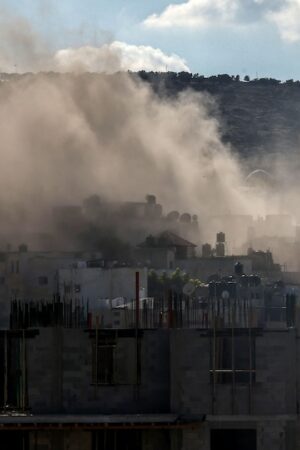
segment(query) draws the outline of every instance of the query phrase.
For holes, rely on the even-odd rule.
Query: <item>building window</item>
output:
[[[108,343],[102,342],[94,346],[93,353],[94,353],[93,357],[94,361],[93,368],[93,384],[114,384],[114,357],[115,343]]]
[[[4,285],[5,283],[5,277],[4,276],[0,276],[0,285]]]
[[[236,383],[244,383],[255,382],[256,371],[255,358],[255,337],[244,336],[224,337],[217,336],[215,339],[215,346],[212,342],[210,377],[211,376],[211,383],[219,383],[223,384],[235,382]]]
[[[0,339],[0,356],[1,372],[0,377],[3,387],[0,392],[0,401],[1,409],[6,408],[8,404],[11,410],[27,410],[28,402],[27,369],[26,343],[27,339],[26,332],[18,336],[10,331],[2,331]],[[14,441],[12,440],[8,446],[2,444],[2,440],[0,446],[1,450],[10,448],[14,449],[23,448],[14,446]]]
[[[15,263],[15,269],[16,273],[19,273],[19,263],[18,259]]]
[[[42,286],[48,285],[48,277],[44,276],[40,276],[39,278],[38,276],[38,283],[41,287]]]
[[[80,293],[81,291],[81,285],[79,284],[75,284],[75,293]]]
[[[71,285],[69,284],[65,284],[64,287],[64,293],[66,294],[70,294],[71,292]]]
[[[105,385],[122,384],[126,385],[131,384],[135,384],[137,379],[136,345],[136,338],[117,338],[97,335],[97,337],[93,340],[92,359],[92,384]]]

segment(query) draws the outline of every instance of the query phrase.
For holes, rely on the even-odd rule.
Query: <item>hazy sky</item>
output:
[[[79,47],[90,46],[94,53],[89,56],[89,64],[92,69],[99,55],[98,50],[104,44],[109,45],[113,44],[122,55],[122,67],[132,69],[144,67],[162,70],[189,70],[206,75],[224,73],[263,77],[267,76],[283,79],[300,79],[300,0],[172,0],[120,0],[0,0],[1,25],[5,22],[6,16],[22,18],[28,21],[34,33],[38,35],[46,46],[54,52],[68,48],[75,49],[70,58],[78,60],[82,54],[74,53]],[[11,63],[19,68],[18,53],[10,53]],[[6,64],[9,59],[6,52]],[[6,68],[4,62],[2,70]]]

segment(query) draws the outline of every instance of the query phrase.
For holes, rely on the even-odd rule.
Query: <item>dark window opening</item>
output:
[[[112,450],[110,449],[119,450],[142,450],[142,432],[139,430],[104,430],[102,431],[98,431],[93,433],[92,442],[92,450]]]
[[[94,364],[93,383],[98,384],[113,384],[114,378],[114,353],[115,345],[107,344],[98,345],[98,346],[94,348]]]
[[[256,437],[256,430],[252,429],[216,429],[211,431],[211,443],[210,450],[257,450]]]
[[[92,362],[92,384],[104,385],[121,384],[128,385],[135,384],[140,376],[140,367],[136,360],[137,351],[135,338],[116,338],[99,336],[93,341]]]
[[[69,285],[65,284],[64,287],[64,293],[66,294],[70,294],[71,292],[71,285]]]
[[[0,371],[0,384],[2,388],[0,391],[0,408],[5,407],[9,409],[26,409],[28,404],[27,377],[27,362],[26,339],[21,336],[14,336],[7,332],[5,332],[0,334],[0,365],[4,369]],[[1,444],[0,447],[2,449]]]
[[[17,269],[15,269],[16,273],[19,273],[19,261],[17,260],[15,264],[15,268]]]
[[[0,285],[4,285],[5,283],[5,277],[4,276],[0,276]]]
[[[255,338],[247,336],[236,336],[234,337],[215,337],[215,346],[213,342],[212,344],[210,376],[211,374],[211,382],[225,384],[234,382],[239,383],[244,383],[255,382],[256,373],[255,354]]]
[[[1,450],[29,450],[29,433],[27,432],[17,431],[1,431],[0,434]]]
[[[48,277],[44,276],[40,276],[39,278],[38,276],[38,281],[39,285],[44,286],[48,284]]]

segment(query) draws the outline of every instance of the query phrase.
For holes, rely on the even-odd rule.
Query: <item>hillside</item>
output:
[[[174,95],[186,89],[190,89],[200,92],[208,92],[216,101],[221,128],[223,142],[229,142],[235,150],[244,157],[275,152],[297,152],[299,144],[300,98],[300,82],[291,80],[282,83],[273,79],[261,79],[249,81],[240,81],[239,77],[231,77],[227,75],[222,75],[206,78],[202,76],[185,73],[177,74],[172,73],[162,74],[139,72],[140,77],[150,83],[156,91],[164,95]]]
[[[132,78],[138,77],[147,83],[161,96],[174,96],[187,89],[210,94],[215,102],[213,113],[219,119],[221,136],[224,142],[231,144],[233,150],[244,158],[269,155],[274,152],[285,153],[297,153],[299,145],[300,99],[300,82],[291,80],[284,82],[273,79],[258,79],[246,81],[240,80],[239,76],[220,75],[208,77],[184,72],[179,73],[169,72],[165,73],[143,72],[131,73]],[[0,73],[0,81],[4,82],[11,81],[16,81],[21,78],[39,76],[31,74],[10,74]],[[89,73],[80,76],[93,78],[105,76],[101,74]],[[50,78],[71,76],[53,73],[44,74]]]

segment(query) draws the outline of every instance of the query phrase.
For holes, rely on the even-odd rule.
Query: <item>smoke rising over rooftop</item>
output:
[[[246,184],[244,170],[234,154],[221,141],[219,124],[215,118],[216,105],[209,96],[188,91],[174,98],[160,97],[137,78],[124,73],[111,75],[87,74],[69,75],[41,74],[24,76],[14,81],[0,83],[0,123],[1,143],[0,196],[3,228],[12,229],[12,222],[16,229],[47,229],[49,222],[45,219],[54,206],[65,204],[80,204],[83,199],[95,193],[108,200],[141,200],[147,192],[154,192],[167,210],[177,209],[199,215],[199,221],[205,222],[205,217],[224,214],[245,214],[258,215],[293,212],[298,190],[294,186],[263,183]],[[289,168],[280,163],[273,163],[273,172],[282,176],[288,173]]]
[[[2,146],[1,203],[19,203],[23,205],[51,205],[57,202],[74,202],[96,191],[111,199],[139,198],[142,193],[155,191],[169,206],[197,210],[206,209],[209,199],[217,208],[220,200],[232,208],[242,200],[237,188],[241,181],[238,164],[221,142],[218,135],[218,125],[209,112],[212,108],[211,100],[204,96],[187,93],[173,100],[161,100],[149,88],[125,74],[106,76],[84,75],[53,76],[45,75],[30,76],[11,83],[1,83],[0,127]]]
[[[140,200],[148,192],[155,193],[168,210],[176,209],[198,214],[200,222],[207,216],[225,214],[240,214],[263,215],[267,213],[293,213],[299,190],[289,184],[272,185],[272,192],[264,192],[245,185],[246,172],[230,148],[222,143],[220,125],[216,119],[217,106],[211,97],[188,90],[175,97],[157,96],[150,87],[132,75],[118,72],[112,75],[84,73],[85,68],[92,68],[94,59],[104,64],[106,72],[113,72],[122,67],[122,55],[114,50],[112,45],[106,45],[104,53],[91,51],[62,50],[56,54],[56,63],[67,70],[74,68],[75,72],[63,75],[50,73],[23,76],[14,81],[2,82],[0,86],[0,130],[1,138],[0,211],[2,218],[2,232],[47,228],[49,212],[53,206],[64,204],[78,204],[86,197],[95,193],[108,200]],[[53,67],[53,57],[25,23],[21,26],[13,25],[5,31],[13,47],[24,48],[24,66],[48,70]],[[278,159],[267,167],[279,179],[286,180],[291,168]],[[9,49],[5,52],[1,45],[0,61],[9,61]]]

